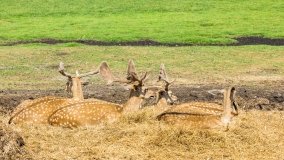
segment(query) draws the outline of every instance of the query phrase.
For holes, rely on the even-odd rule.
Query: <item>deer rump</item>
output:
[[[37,123],[44,124],[48,124],[47,117],[51,114],[56,110],[64,106],[71,104],[72,102],[70,99],[66,98],[47,96],[49,97],[44,97],[33,100],[27,100],[23,102],[18,106],[16,108],[12,114],[8,124],[12,124],[10,123],[18,124],[24,122]]]

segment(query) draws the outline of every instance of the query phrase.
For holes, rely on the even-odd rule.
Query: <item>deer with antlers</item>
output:
[[[59,109],[52,114],[49,118],[49,123],[54,126],[68,127],[71,128],[75,127],[84,126],[97,125],[106,122],[112,122],[117,120],[122,114],[130,113],[140,110],[142,102],[147,91],[147,89],[144,85],[144,83],[147,78],[147,71],[141,78],[137,75],[134,63],[131,59],[128,64],[127,75],[126,80],[113,80],[116,82],[125,83],[129,85],[130,92],[130,96],[126,103],[122,105],[111,103],[103,103],[99,101],[82,102],[74,104],[69,105]]]
[[[168,77],[165,70],[165,65],[161,64],[158,81],[163,81],[165,84],[164,88],[160,87],[154,87],[156,90],[150,88],[146,96],[156,97],[156,104],[154,107],[159,114],[157,117],[158,120],[162,120],[172,124],[176,124],[185,125],[190,127],[205,128],[217,128],[223,126],[229,127],[228,126],[234,116],[238,115],[238,106],[235,100],[235,93],[236,91],[234,87],[229,88],[224,90],[212,90],[212,95],[214,91],[215,92],[224,92],[224,99],[223,106],[214,103],[200,102],[195,102],[185,103],[177,105],[172,105],[176,99],[176,97],[172,95],[172,91],[169,91],[169,86],[175,81],[169,82]]]
[[[146,95],[145,94],[145,98],[154,98],[155,96],[155,106],[153,107],[154,111],[160,113],[168,109],[177,101],[177,97],[174,95],[173,94],[171,90],[169,90],[169,86],[176,80],[174,80],[170,82],[166,73],[164,64],[161,64],[159,72],[158,81],[156,82],[160,82],[160,81],[164,82],[164,86],[158,86],[148,87],[148,91]]]
[[[27,123],[48,124],[48,117],[56,110],[64,106],[69,105],[73,103],[79,102],[84,100],[81,82],[81,78],[84,77],[100,73],[104,79],[111,79],[110,70],[106,62],[102,62],[98,68],[94,71],[84,74],[80,74],[77,70],[75,75],[70,74],[66,72],[65,73],[64,64],[61,62],[59,66],[59,73],[68,78],[68,80],[66,84],[66,88],[67,92],[72,93],[73,98],[68,98],[49,96],[40,98],[33,100],[27,100],[18,105],[12,114],[9,123],[19,124],[20,123]],[[92,99],[93,102],[97,99]],[[99,101],[101,100],[96,100]]]
[[[238,106],[235,100],[235,95],[236,91],[235,87],[229,87],[229,88],[222,90],[224,97],[223,106],[218,105],[218,104],[202,102],[194,102],[182,104],[175,106],[160,114],[157,118],[158,120],[162,120],[172,124],[184,125],[189,127],[198,128],[217,128],[224,127],[227,129],[232,120],[232,118],[238,115]]]

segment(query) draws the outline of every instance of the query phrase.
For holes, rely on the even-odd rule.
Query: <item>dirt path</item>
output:
[[[284,92],[281,88],[273,87],[257,87],[239,86],[237,89],[237,99],[240,106],[244,109],[254,109],[269,110],[273,109],[280,110],[284,110]],[[0,107],[6,111],[10,111],[22,101],[28,99],[34,99],[39,97],[48,96],[59,96],[66,97],[70,96],[63,90],[2,90],[0,93]],[[179,99],[178,103],[194,101],[207,101],[211,102],[222,103],[222,95],[213,95],[207,92],[213,89],[221,89],[226,86],[207,85],[199,86],[193,86],[179,85],[171,88],[173,92]],[[91,98],[95,97],[101,99],[117,103],[123,103],[127,100],[128,96],[128,91],[125,91],[123,87],[117,86],[111,86],[97,85],[95,86],[86,86],[84,89],[84,93],[85,98]],[[153,104],[153,100],[149,99],[144,105],[145,106]]]

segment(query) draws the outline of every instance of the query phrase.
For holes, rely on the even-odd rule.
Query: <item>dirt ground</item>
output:
[[[274,39],[256,36],[250,36],[248,37],[237,37],[233,38],[238,42],[227,44],[216,44],[214,43],[201,45],[203,44],[182,43],[171,43],[159,42],[151,40],[130,41],[126,42],[111,42],[92,40],[70,40],[50,39],[26,40],[10,42],[2,44],[0,44],[0,46],[11,46],[21,44],[25,44],[40,43],[54,45],[52,44],[69,43],[78,43],[87,45],[106,46],[168,46],[172,47],[183,46],[196,46],[194,45],[203,46],[232,46],[253,45],[266,45],[279,46],[283,46],[284,44],[284,39],[282,38],[272,38]]]
[[[245,110],[251,109],[268,110],[284,110],[284,91],[282,87],[276,86],[249,86],[237,86],[237,101],[241,107]],[[29,99],[34,99],[39,97],[48,96],[54,96],[71,97],[65,90],[61,89],[62,90],[4,90],[0,91],[0,111],[5,112],[9,112],[13,110],[21,101]],[[193,101],[205,101],[218,103],[222,103],[222,94],[213,95],[208,92],[209,90],[216,89],[221,89],[227,86],[225,84],[224,86],[218,85],[196,85],[192,86],[186,85],[176,85],[170,88],[178,98],[178,103],[188,102]],[[108,101],[122,104],[127,100],[129,92],[125,90],[122,86],[114,85],[110,86],[100,85],[91,86],[84,86],[84,98],[96,98]],[[142,105],[147,106],[153,104],[154,99],[149,99]]]

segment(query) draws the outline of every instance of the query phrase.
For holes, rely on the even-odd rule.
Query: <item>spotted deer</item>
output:
[[[212,103],[198,102],[187,103],[178,105],[171,108],[161,114],[156,118],[159,120],[166,121],[167,123],[174,124],[182,125],[195,128],[217,128],[224,127],[227,129],[232,120],[232,118],[238,115],[238,106],[235,100],[235,95],[236,91],[235,87],[229,87],[229,88],[222,90],[224,96],[223,105],[223,109],[220,109],[222,106]]]
[[[74,103],[79,102],[84,100],[81,82],[81,78],[84,77],[101,73],[102,77],[111,81],[111,77],[110,70],[106,62],[102,62],[98,68],[94,71],[84,74],[80,74],[77,70],[75,75],[70,74],[65,72],[64,65],[62,62],[59,65],[59,73],[68,78],[68,80],[66,84],[66,88],[67,92],[71,92],[73,97],[69,98],[50,96],[38,98],[34,100],[27,100],[18,105],[12,114],[10,118],[9,123],[20,124],[18,123],[48,124],[48,117],[56,110],[64,106]],[[97,99],[92,99],[93,101]]]
[[[71,128],[75,127],[84,126],[88,126],[97,125],[106,122],[111,122],[115,121],[123,114],[131,113],[140,110],[141,106],[144,96],[147,91],[147,89],[144,85],[145,80],[148,78],[147,71],[141,78],[137,75],[134,63],[131,59],[128,64],[127,75],[126,80],[114,80],[114,82],[125,83],[129,85],[130,93],[129,98],[126,103],[122,105],[113,103],[103,103],[99,101],[82,102],[74,104],[69,105],[59,109],[52,114],[49,118],[49,123],[54,126],[58,126]]]
[[[169,90],[169,86],[176,80],[174,80],[170,82],[166,73],[164,64],[161,64],[159,72],[158,80],[157,82],[162,81],[160,82],[164,82],[164,86],[158,86],[148,87],[148,91],[146,95],[145,94],[145,98],[156,98],[155,100],[155,104],[153,107],[154,111],[158,113],[161,113],[166,110],[173,106],[173,104],[177,101],[177,97],[174,95],[173,94],[171,90]]]

